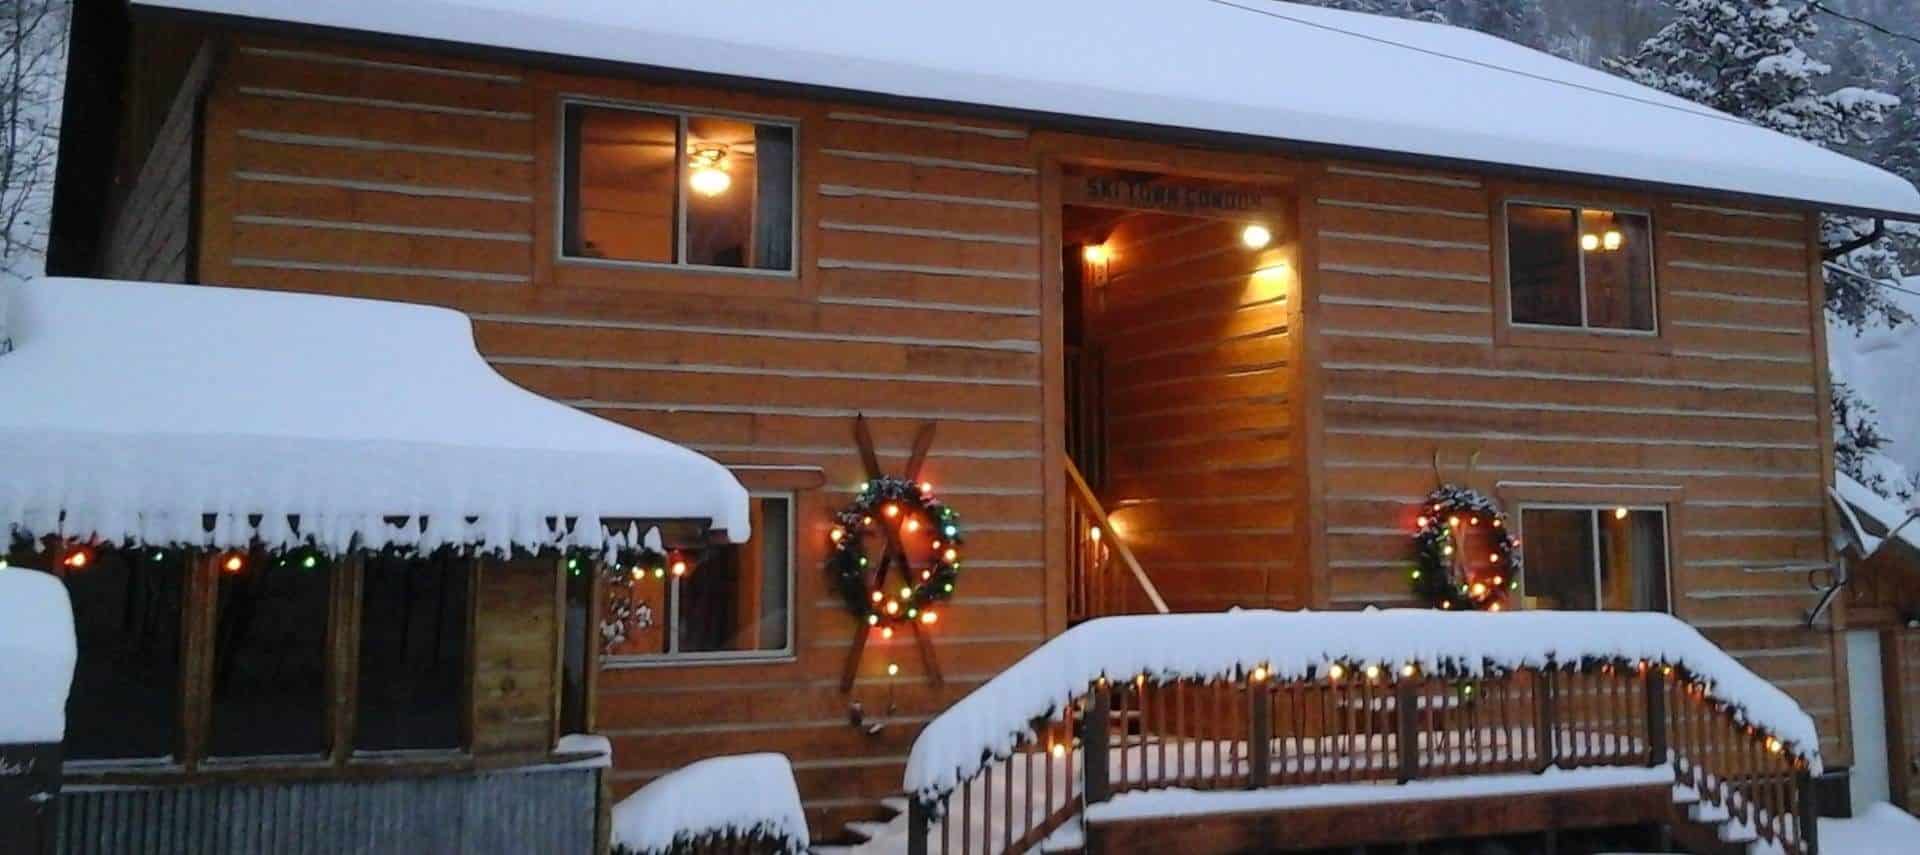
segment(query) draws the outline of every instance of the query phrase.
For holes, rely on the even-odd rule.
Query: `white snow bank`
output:
[[[1824,855],[1911,855],[1920,845],[1920,820],[1887,803],[1877,803],[1864,812],[1849,819],[1821,818],[1818,829],[1820,849]]]
[[[1361,783],[1245,790],[1205,791],[1177,788],[1130,791],[1086,807],[1086,822],[1092,825],[1134,819],[1195,817],[1225,813],[1298,809],[1350,805],[1388,804],[1432,800],[1500,797],[1505,795],[1556,793],[1605,788],[1647,786],[1671,787],[1675,772],[1670,765],[1647,767],[1607,767],[1570,770],[1550,769],[1540,773],[1516,773],[1415,781],[1407,783]]]
[[[1294,612],[1237,610],[1224,613],[1124,616],[1087,621],[1055,637],[959,701],[926,726],[914,743],[905,773],[904,790],[930,801],[980,770],[987,756],[1007,756],[1030,726],[1101,677],[1209,678],[1265,666],[1280,680],[1299,678],[1334,661],[1381,664],[1391,673],[1408,662],[1435,674],[1443,663],[1475,673],[1487,666],[1511,668],[1594,658],[1656,661],[1682,667],[1710,683],[1712,694],[1740,708],[1743,719],[1770,730],[1818,769],[1818,736],[1813,721],[1789,695],[1755,675],[1691,627],[1670,615],[1650,613],[1537,611],[1502,613],[1463,613],[1406,609],[1358,612]]]
[[[58,742],[64,739],[66,705],[76,658],[76,644],[70,604],[65,588],[58,578],[35,570],[0,567],[0,744]]]
[[[1920,191],[1885,171],[1598,71],[1470,30],[1262,0],[1114,4],[1105,0],[977,0],[967,3],[899,3],[882,0],[814,0],[804,3],[716,0],[699,3],[639,3],[623,0],[331,0],[136,0],[136,5],[231,15],[954,103],[1610,177],[1920,216]]]
[[[705,836],[721,834],[758,834],[774,840],[784,840],[792,852],[805,851],[810,843],[803,811],[787,757],[775,752],[704,759],[658,778],[617,804],[612,811],[613,845],[638,853],[662,853],[678,842],[687,843]]]
[[[257,541],[288,548],[309,540],[330,551],[411,544],[482,543],[489,547],[610,546],[600,521],[624,517],[706,519],[738,541],[749,536],[747,493],[724,467],[694,452],[533,394],[500,377],[477,355],[469,319],[455,311],[396,303],[251,290],[71,279],[43,279],[0,288],[0,299],[10,299],[13,352],[0,355],[0,522],[23,534],[228,548]],[[551,532],[549,518],[578,518],[570,535]],[[212,533],[202,531],[204,514],[218,515]],[[414,518],[407,528],[387,524],[386,517]],[[621,531],[615,540],[638,540],[638,531]]]

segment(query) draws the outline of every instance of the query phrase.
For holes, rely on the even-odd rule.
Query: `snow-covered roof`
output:
[[[58,578],[35,570],[0,567],[0,661],[7,665],[0,669],[0,744],[61,742],[65,731],[65,709],[77,653],[70,603],[65,588]]]
[[[49,278],[0,287],[14,349],[0,360],[0,532],[236,548],[256,539],[270,546],[294,546],[309,539],[330,551],[397,544],[483,543],[487,548],[638,545],[630,528],[603,537],[603,519],[705,519],[738,541],[750,535],[747,493],[725,468],[700,454],[530,393],[495,373],[476,352],[469,319],[451,310],[377,301],[214,287]],[[569,536],[550,531],[552,518],[578,519]],[[217,515],[213,533],[202,532],[205,514]],[[416,520],[404,528],[385,522],[397,516]]]
[[[803,3],[715,0],[697,3],[637,3],[630,0],[179,0],[134,0],[138,5],[343,29],[1016,111],[1226,134],[1702,189],[1920,218],[1920,191],[1888,172],[1589,68],[1470,30],[1263,0],[1168,0],[1122,3],[1105,0],[976,0],[964,3],[900,3],[887,0],[811,0]]]
[[[1853,525],[1863,551],[1871,553],[1877,550],[1885,535],[1891,533],[1912,549],[1920,550],[1920,520],[1910,523],[1906,522],[1909,517],[1920,513],[1920,502],[1911,508],[1902,507],[1900,503],[1880,495],[1870,488],[1844,473],[1836,473],[1836,495],[1850,507],[1842,509],[1844,513],[1864,517],[1876,525],[1879,535]]]

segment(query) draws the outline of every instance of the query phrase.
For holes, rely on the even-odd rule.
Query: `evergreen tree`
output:
[[[1537,49],[1545,48],[1548,41],[1546,27],[1547,15],[1540,0],[1458,0],[1446,15],[1452,23]]]
[[[1898,102],[1892,95],[1861,86],[1848,86],[1822,92],[1821,82],[1832,67],[1809,56],[1802,47],[1819,33],[1809,4],[1787,0],[1668,0],[1677,17],[1642,44],[1633,55],[1604,61],[1605,67],[1639,83],[1677,95],[1791,135],[1832,147],[1861,142]]]

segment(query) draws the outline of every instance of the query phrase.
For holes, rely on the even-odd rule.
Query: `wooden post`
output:
[[[1095,683],[1091,690],[1082,724],[1083,796],[1086,805],[1107,801],[1111,795],[1109,776],[1110,708],[1110,684],[1103,679]]]
[[[1556,669],[1552,662],[1547,667],[1537,670],[1536,706],[1537,718],[1535,725],[1536,747],[1539,758],[1538,770],[1550,768],[1557,763],[1557,740],[1555,730],[1558,725],[1555,697]]]
[[[1666,683],[1661,668],[1649,662],[1644,673],[1645,710],[1647,729],[1648,767],[1656,767],[1667,762],[1668,748]]]
[[[1269,681],[1250,681],[1249,738],[1250,787],[1257,789],[1266,787],[1270,781],[1271,758],[1271,693]]]
[[[1418,698],[1415,678],[1408,677],[1395,682],[1395,709],[1397,750],[1399,762],[1398,782],[1404,784],[1420,778],[1420,753],[1418,745]]]
[[[1818,855],[1818,814],[1814,780],[1810,769],[1804,766],[1795,773],[1795,782],[1797,798],[1796,813],[1805,855]]]
[[[910,795],[908,811],[908,855],[927,855],[930,828],[928,807],[918,797]],[[966,786],[967,782],[962,782],[960,786]]]

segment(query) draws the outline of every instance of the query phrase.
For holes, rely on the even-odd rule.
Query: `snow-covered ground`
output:
[[[1819,824],[1820,851],[1825,855],[1913,855],[1920,850],[1920,820],[1886,803],[1879,803],[1852,819],[1821,819]]]

